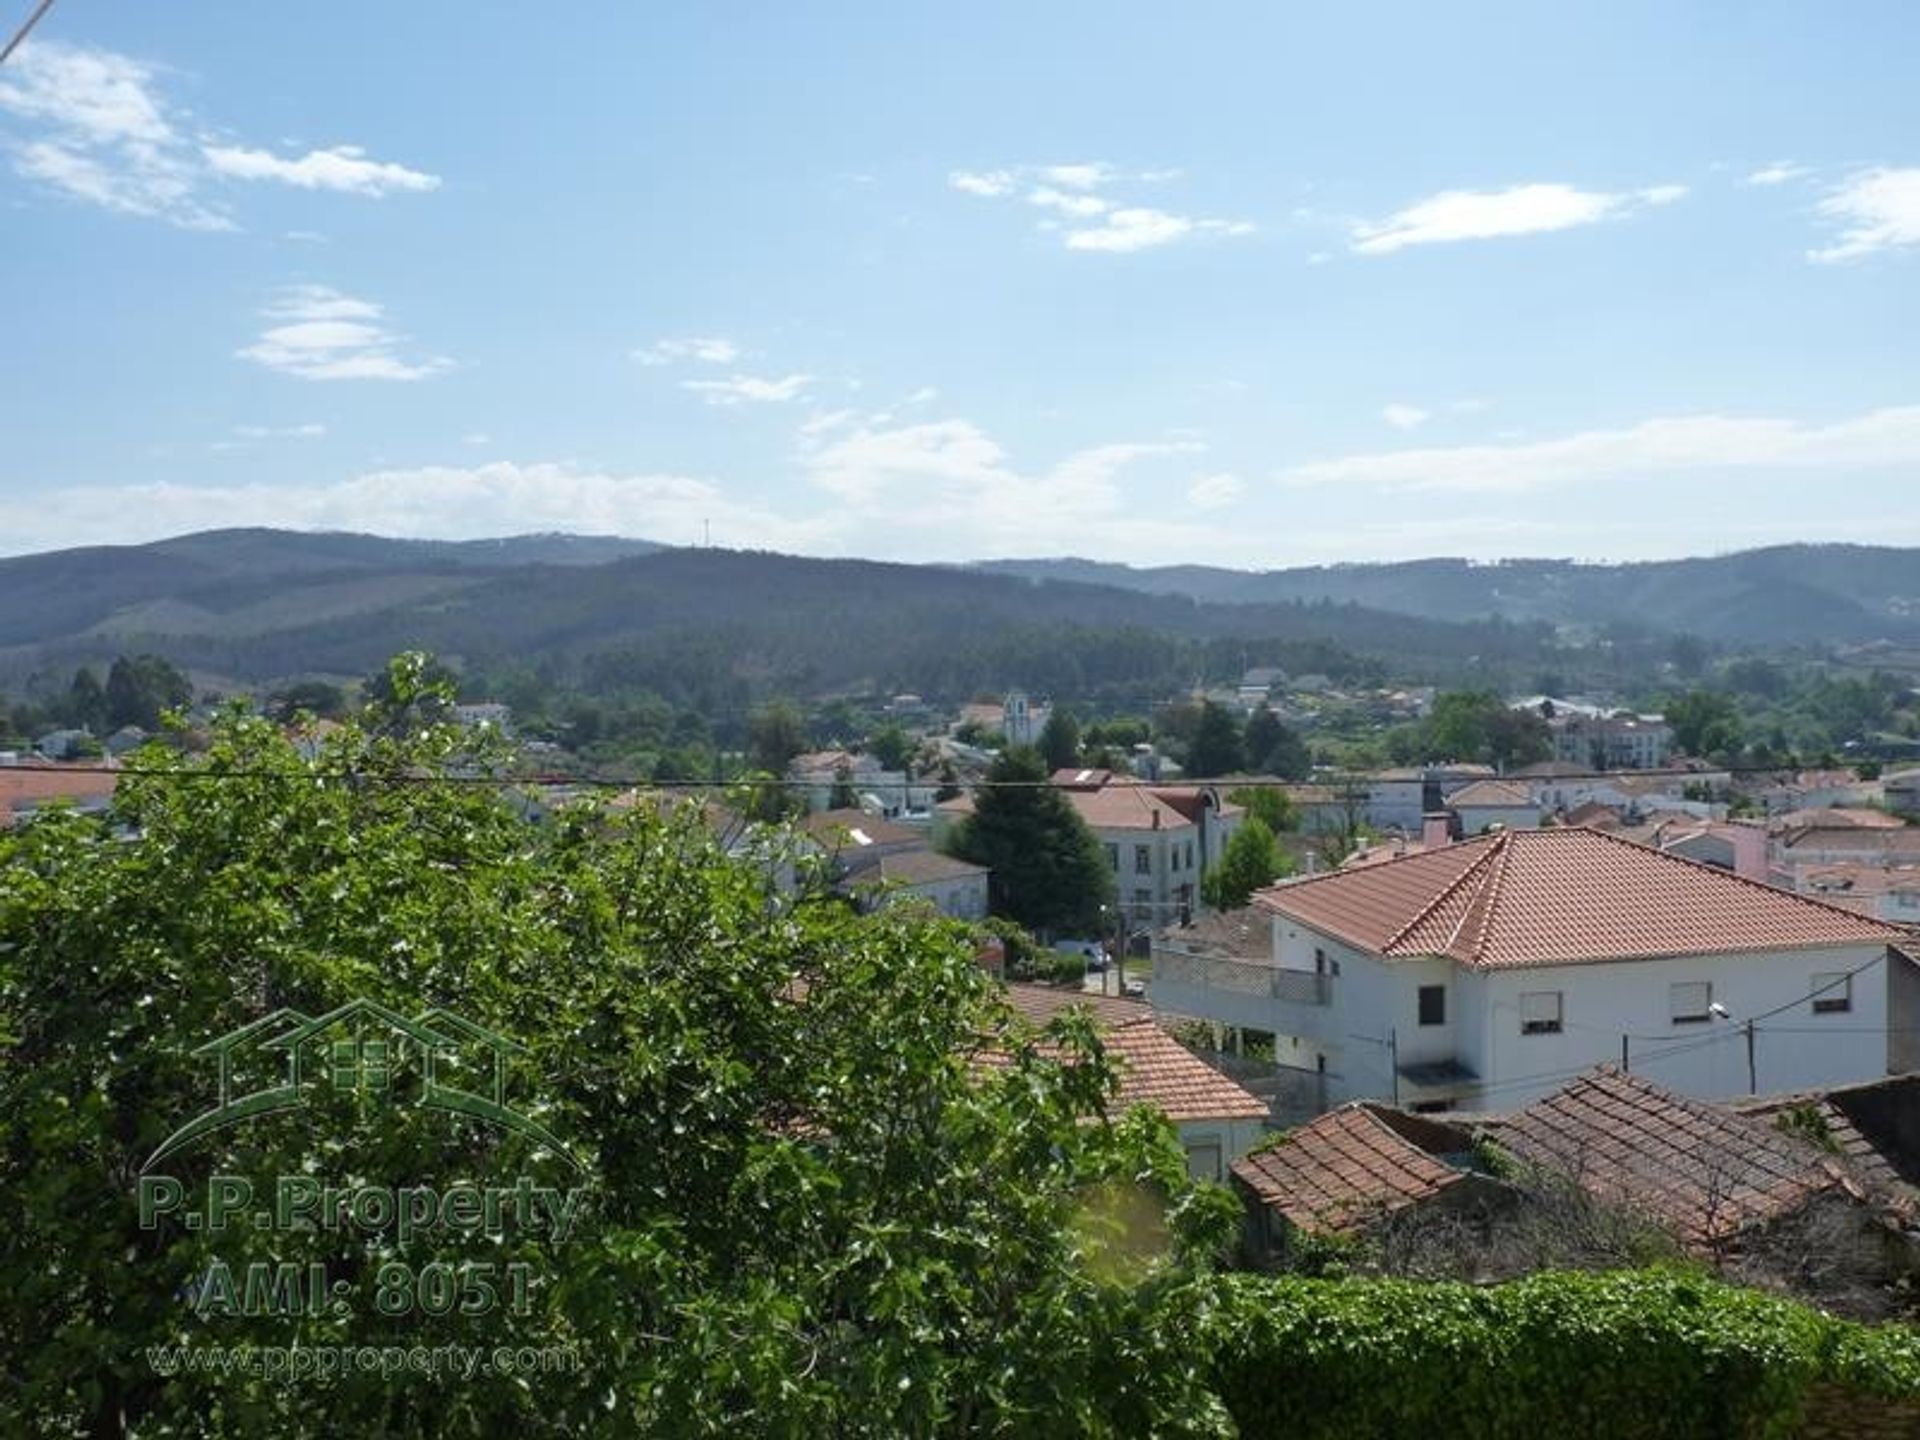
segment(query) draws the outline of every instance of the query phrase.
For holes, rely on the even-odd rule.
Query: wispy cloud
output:
[[[306,190],[325,190],[377,198],[398,191],[431,191],[442,185],[439,177],[395,163],[370,160],[362,147],[348,145],[312,150],[297,159],[282,158],[264,150],[232,146],[202,145],[201,153],[213,172],[226,178],[275,181]]]
[[[1821,215],[1841,227],[1835,244],[1808,252],[1811,260],[1825,264],[1854,259],[1883,251],[1920,245],[1920,167],[1898,168],[1880,167],[1856,173],[1822,199],[1817,207]]]
[[[451,368],[452,361],[441,356],[417,360],[402,359],[396,349],[407,338],[384,327],[384,307],[325,286],[297,285],[284,288],[259,313],[274,322],[254,343],[236,352],[238,356],[284,374],[310,380],[370,379],[392,381],[418,381]]]
[[[776,379],[737,374],[723,380],[688,380],[680,382],[683,388],[700,396],[710,405],[729,406],[750,403],[783,403],[802,398],[815,377],[805,374],[792,374]]]
[[[696,337],[662,338],[648,346],[632,350],[631,357],[646,366],[662,366],[681,361],[691,361],[713,364],[729,364],[739,359],[743,351],[735,342],[724,337]]]
[[[1188,499],[1192,505],[1202,510],[1222,508],[1241,498],[1246,488],[1244,480],[1235,473],[1223,472],[1195,478],[1188,486]]]
[[[1414,430],[1431,418],[1431,411],[1413,405],[1401,403],[1391,403],[1382,408],[1380,414],[1383,421],[1394,428],[1405,431]]]
[[[310,422],[291,426],[275,427],[256,425],[237,425],[231,428],[233,435],[243,439],[306,438],[322,438],[327,432],[327,427],[322,423]]]
[[[1807,168],[1789,161],[1777,161],[1748,173],[1743,183],[1750,186],[1776,186],[1804,176],[1810,173]]]
[[[947,176],[950,187],[962,193],[985,199],[1014,199],[1047,213],[1037,228],[1059,234],[1066,248],[1079,251],[1126,253],[1154,248],[1197,236],[1243,236],[1256,229],[1251,221],[1197,216],[1119,200],[1110,193],[1115,186],[1158,182],[1178,178],[1177,170],[1125,172],[1102,161],[1069,164],[1019,165],[980,171],[955,170]]]
[[[1757,471],[1834,466],[1869,468],[1920,466],[1920,405],[1881,409],[1827,425],[1811,425],[1788,419],[1707,414],[1650,419],[1628,428],[1584,431],[1554,439],[1507,444],[1439,447],[1361,454],[1301,465],[1282,474],[1288,484],[1361,486],[1400,491],[1462,491],[1521,492],[1548,487],[1714,471]]]
[[[373,196],[438,187],[439,178],[395,163],[371,160],[361,147],[346,145],[314,150],[296,159],[283,159],[265,151],[191,135],[187,116],[163,95],[158,67],[110,50],[46,40],[28,42],[0,75],[0,109],[26,125],[26,132],[8,145],[16,172],[56,191],[118,213],[160,219],[183,228],[214,231],[238,229],[227,209],[202,197],[203,184],[212,178],[267,179],[301,187]]]
[[[1378,222],[1356,222],[1352,227],[1351,249],[1361,254],[1382,255],[1417,245],[1546,233],[1620,217],[1648,207],[1673,203],[1688,194],[1686,186],[1671,184],[1615,193],[1588,191],[1564,183],[1534,183],[1487,191],[1449,190],[1423,199]]]

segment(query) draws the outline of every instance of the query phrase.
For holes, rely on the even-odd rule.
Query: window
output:
[[[1851,975],[1843,973],[1813,974],[1811,982],[1811,1008],[1815,1014],[1850,1012],[1851,1008]]]
[[[1119,855],[1119,848],[1117,844],[1108,843],[1105,848],[1111,869],[1117,874],[1120,868]]]
[[[1521,1034],[1559,1034],[1562,1030],[1562,992],[1531,992],[1520,995]]]
[[[1152,906],[1153,900],[1152,892],[1147,889],[1136,889],[1133,893],[1133,905],[1138,910],[1147,910]]]
[[[1151,857],[1151,848],[1147,845],[1141,844],[1135,846],[1134,856],[1135,860],[1135,873],[1140,874],[1150,874],[1152,870]]]
[[[1673,1024],[1705,1023],[1711,1021],[1712,988],[1709,982],[1680,982],[1670,985],[1670,1017]]]
[[[1185,847],[1185,864],[1188,869],[1193,868],[1194,862],[1194,858],[1193,841],[1187,840]]]
[[[1421,1026],[1435,1026],[1446,1024],[1446,989],[1444,985],[1426,985],[1418,988],[1418,1021]]]

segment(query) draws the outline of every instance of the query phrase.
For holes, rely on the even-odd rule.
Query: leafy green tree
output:
[[[97,676],[90,667],[83,666],[76,670],[65,698],[63,719],[68,725],[100,732],[107,728],[107,704],[105,692]]]
[[[1038,739],[1038,749],[1051,770],[1056,770],[1078,766],[1080,762],[1080,728],[1073,714],[1063,706],[1056,705],[1051,711]]]
[[[1284,790],[1272,785],[1239,787],[1227,793],[1228,800],[1243,807],[1251,818],[1259,818],[1273,835],[1298,830],[1300,822],[1300,816],[1297,808]]]
[[[1670,700],[1664,709],[1664,718],[1673,731],[1675,745],[1684,755],[1705,756],[1738,750],[1740,743],[1740,727],[1734,700],[1723,692],[1697,689]]]
[[[1243,769],[1245,764],[1240,727],[1230,710],[1214,701],[1204,701],[1201,706],[1191,742],[1188,746],[1186,768],[1189,775],[1196,777],[1219,776]]]
[[[188,677],[160,656],[144,654],[130,659],[123,656],[116,659],[110,669],[105,687],[106,725],[109,730],[132,724],[152,731],[159,727],[162,711],[185,707],[192,700],[192,688]]]
[[[958,779],[958,774],[951,760],[942,762],[939,777],[939,784],[935,793],[936,802],[954,798],[962,794]]]
[[[302,712],[326,719],[341,719],[347,712],[345,696],[340,687],[323,681],[303,681],[290,685],[271,694],[266,701],[266,712],[279,723],[286,723]]]
[[[976,798],[974,814],[958,828],[953,844],[954,854],[991,869],[990,888],[993,910],[1040,934],[1088,935],[1101,933],[1101,907],[1114,899],[1114,877],[1103,848],[1061,791],[1044,783],[1049,773],[1039,753],[1030,747],[1013,747],[994,761]]]
[[[1246,904],[1252,893],[1290,872],[1289,860],[1279,847],[1272,830],[1257,816],[1249,815],[1230,840],[1221,858],[1202,878],[1201,890],[1203,901],[1216,910],[1234,909]]]
[[[804,721],[797,707],[787,700],[774,700],[756,711],[749,725],[748,749],[749,761],[754,768],[776,775],[784,774],[790,761],[807,749],[809,743]]]
[[[843,764],[835,768],[833,784],[830,788],[827,808],[836,810],[857,808],[859,803],[858,797],[854,787],[852,771],[849,766]]]
[[[269,722],[234,707],[218,718],[205,756],[162,754],[121,784],[108,817],[55,813],[0,837],[0,1349],[0,1429],[10,1434],[785,1435],[1221,1433],[1196,1334],[1236,1209],[1222,1191],[1190,1182],[1172,1127],[1147,1112],[1108,1115],[1115,1074],[1083,1018],[1035,1034],[1002,1006],[960,927],[902,906],[870,916],[776,886],[779,831],[754,831],[730,860],[694,805],[564,809],[535,824],[489,786],[439,783],[467,740],[447,725],[374,730],[353,719],[309,761]],[[585,1188],[586,1208],[566,1243],[528,1224],[427,1233],[140,1223],[137,1177],[161,1140],[216,1097],[206,1043],[287,1008],[314,1017],[368,999],[410,1018],[434,1007],[515,1042],[507,1086],[578,1161],[471,1118],[315,1087],[305,1107],[212,1131],[160,1166],[197,1198],[216,1174],[414,1187],[474,1182]],[[575,1365],[530,1377],[486,1372],[464,1379],[348,1368],[304,1379],[196,1370],[156,1374],[152,1346],[289,1346],[571,1346]],[[529,1303],[437,1314],[374,1303],[391,1265],[529,1266]],[[213,1263],[320,1265],[342,1300],[288,1314],[205,1314]],[[388,714],[416,701],[422,666],[395,675]],[[983,1070],[968,1059],[990,1038],[1006,1064]]]
[[[1310,774],[1312,765],[1310,749],[1297,731],[1283,722],[1264,702],[1248,720],[1244,737],[1245,760],[1249,769],[1291,780],[1303,780]]]
[[[1109,719],[1089,726],[1084,735],[1084,744],[1110,747],[1122,751],[1130,751],[1134,745],[1147,742],[1153,737],[1149,722],[1141,718],[1124,716]]]
[[[883,768],[890,771],[902,771],[906,769],[913,752],[913,743],[904,730],[897,724],[889,724],[874,733],[868,742],[867,749],[880,763]]]

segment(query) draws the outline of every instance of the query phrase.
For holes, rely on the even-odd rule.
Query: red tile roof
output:
[[[1453,1127],[1390,1114],[1368,1103],[1355,1101],[1290,1132],[1269,1147],[1233,1163],[1232,1170],[1268,1207],[1278,1209],[1295,1227],[1316,1232],[1352,1232],[1394,1211],[1429,1200],[1465,1178],[1465,1172],[1436,1157],[1433,1148],[1464,1152],[1472,1150],[1471,1137]],[[1417,1144],[1394,1125],[1412,1122],[1427,1145]]]
[[[925,845],[927,836],[924,831],[913,829],[857,809],[834,809],[811,813],[799,822],[799,829],[831,848],[866,848],[876,846]]]
[[[1263,1120],[1270,1114],[1268,1105],[1191,1052],[1160,1027],[1145,1006],[1132,1002],[1041,986],[1015,984],[1007,987],[1011,1006],[1037,1025],[1081,1004],[1090,1011],[1118,1075],[1117,1105],[1123,1109],[1139,1104],[1161,1109],[1174,1122],[1213,1120]],[[989,1049],[977,1058],[992,1069],[1006,1065],[1005,1053]]]
[[[113,795],[119,776],[110,769],[102,768],[110,762],[91,761],[79,768],[40,761],[0,766],[0,827],[10,824],[16,809],[28,809],[59,800],[78,802],[101,799]]]
[[[1255,904],[1389,959],[1442,956],[1474,968],[1505,968],[1658,957],[1887,943],[1903,938],[1903,931],[1825,903],[1792,894],[1595,830],[1572,828],[1510,831],[1375,865],[1292,881],[1257,893]]]
[[[1446,805],[1451,808],[1494,807],[1507,808],[1530,807],[1536,804],[1534,793],[1529,786],[1509,780],[1478,780],[1450,793],[1446,798]]]
[[[1146,787],[1135,785],[1110,784],[1097,790],[1068,789],[1062,792],[1087,824],[1095,830],[1114,829],[1172,830],[1189,826],[1191,822],[1175,808]]]
[[[1846,1187],[1841,1169],[1829,1156],[1771,1124],[1722,1106],[1681,1096],[1611,1066],[1602,1066],[1489,1128],[1497,1142],[1522,1160],[1565,1175],[1598,1199],[1639,1208],[1695,1246],[1723,1238],[1794,1211],[1817,1194]]]

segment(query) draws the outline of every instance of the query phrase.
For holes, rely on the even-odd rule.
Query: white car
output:
[[[1055,942],[1053,949],[1058,953],[1077,956],[1084,960],[1088,971],[1103,972],[1108,966],[1108,957],[1103,946],[1098,941],[1083,939],[1068,939]]]
[[[1123,993],[1128,998],[1144,999],[1147,994],[1147,985],[1145,981],[1137,978],[1130,978],[1124,982]]]

